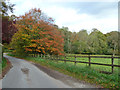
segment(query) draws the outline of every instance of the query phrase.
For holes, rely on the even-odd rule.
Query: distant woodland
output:
[[[50,17],[46,15],[39,9],[34,8],[34,9],[29,10],[29,12],[28,12],[23,15],[18,17],[14,15],[14,13],[10,16],[9,17],[8,12],[13,12],[14,6],[14,4],[11,4],[4,1],[3,3],[2,1],[2,10],[0,16],[1,14],[2,20],[2,44],[3,44],[7,47],[4,47],[13,50],[14,53],[19,54],[28,55],[26,54],[32,53],[49,54],[62,55],[66,53],[79,54],[114,54],[112,55],[118,54],[118,36],[120,33],[120,32],[116,31],[114,31],[104,34],[97,29],[98,28],[93,28],[90,34],[87,33],[87,30],[84,29],[79,31],[80,32],[71,32],[68,28],[63,26],[61,29],[58,25],[54,24],[54,20]]]

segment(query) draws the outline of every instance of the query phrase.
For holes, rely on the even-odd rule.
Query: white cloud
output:
[[[21,15],[25,14],[25,12],[28,12],[31,8],[35,8],[36,7],[37,8],[38,6],[39,8],[42,3],[42,1],[40,0],[11,0],[11,3],[15,3],[16,4],[14,8],[15,8],[14,13],[14,14],[18,16]],[[38,2],[38,3],[37,4],[37,2]]]
[[[77,32],[82,29],[87,29],[89,32],[92,28],[96,28],[104,33],[106,33],[114,30],[118,30],[118,21],[116,15],[117,14],[116,10],[112,9],[114,10],[111,9],[107,11],[105,10],[98,15],[93,15],[86,13],[84,13],[80,12],[80,8],[76,9],[72,8],[72,5],[71,8],[65,7],[56,6],[56,5],[48,3],[53,1],[55,0],[50,0],[49,2],[46,0],[21,0],[15,1],[17,0],[11,0],[13,3],[16,2],[15,11],[14,10],[16,16],[20,15],[24,14],[24,13],[32,8],[39,8],[45,13],[49,16],[55,19],[55,22],[59,27],[66,26],[68,27],[70,31],[75,31]],[[105,15],[105,12],[108,12],[109,15]],[[67,3],[67,0],[63,0],[61,1],[66,1]],[[56,0],[54,1],[58,1],[60,0]],[[70,0],[71,2],[74,0]],[[117,0],[113,0],[111,1],[115,1]],[[79,9],[79,13],[78,11]]]
[[[72,29],[70,30],[77,31],[78,33],[79,30],[84,29],[88,30],[89,32],[94,28],[96,28],[102,32],[105,33],[112,31],[117,31],[118,29],[118,20],[113,18],[112,20],[112,18],[110,19],[106,18],[108,19],[96,19],[98,20],[94,19],[91,21],[92,20],[87,20],[84,22],[77,23],[69,26],[68,24],[68,27]]]
[[[44,9],[44,12],[50,16],[55,18],[56,24],[62,25],[63,26],[68,24],[72,25],[71,24],[80,22],[84,22],[86,18],[87,19],[91,19],[92,17],[84,13],[85,14],[79,14],[77,10],[70,8],[66,8],[54,6],[52,7],[51,7]]]
[[[87,14],[80,12],[82,13],[78,13],[77,10],[70,8],[66,8],[54,6],[52,7],[51,7],[44,9],[45,13],[52,17],[54,17],[57,25],[61,26],[59,27],[65,26],[69,27],[69,30],[78,32],[79,30],[84,29],[88,29],[86,30],[90,31],[94,28],[96,28],[102,32],[105,33],[116,30],[117,32],[118,28],[118,22],[117,17],[113,16],[115,15],[113,14],[110,13],[115,13],[114,10],[111,10],[109,14],[109,10],[108,13],[109,15],[104,15],[104,13],[100,14],[105,16],[101,17],[103,18],[100,18],[97,16]]]
[[[32,0],[36,2],[36,1],[49,2],[118,2],[120,0]],[[13,2],[21,2],[26,0],[10,0]]]

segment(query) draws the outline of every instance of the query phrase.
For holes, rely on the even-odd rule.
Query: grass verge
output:
[[[6,58],[3,57],[2,59],[2,63],[0,63],[0,79],[2,79],[2,77],[3,77],[5,73],[4,72],[8,70],[6,70],[8,65]]]
[[[2,63],[2,69],[4,69],[7,65],[7,61],[3,56]]]
[[[73,77],[78,79],[80,80],[84,80],[86,82],[93,84],[100,85],[104,88],[109,88],[116,89],[120,88],[119,80],[119,76],[115,73],[109,75],[107,74],[100,73],[92,68],[90,68],[86,66],[77,66],[67,63],[66,64],[63,62],[57,62],[53,60],[46,60],[39,57],[22,57],[16,56],[12,54],[8,54],[8,55],[17,57],[21,58],[25,58],[23,59],[34,62],[40,64],[58,71]]]
[[[7,66],[7,60],[3,57],[2,59],[2,63],[0,63],[0,74],[1,74],[3,69]]]

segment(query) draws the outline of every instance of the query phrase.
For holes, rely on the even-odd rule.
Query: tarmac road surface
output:
[[[11,63],[12,63],[13,67],[11,69],[5,76],[2,80],[2,88],[73,88],[73,87],[59,80],[55,79],[44,72],[42,71],[34,65],[29,62],[22,59],[19,59],[14,57],[8,56],[5,54],[4,53],[4,57],[8,58]],[[85,85],[81,83],[78,83],[77,82],[76,87],[83,88],[93,88],[91,87],[95,88],[94,87],[89,85]]]

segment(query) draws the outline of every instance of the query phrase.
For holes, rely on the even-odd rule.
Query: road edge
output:
[[[2,76],[1,74],[0,79],[3,79],[5,75],[9,72],[9,70],[13,67],[11,63],[8,59],[9,58],[4,57],[7,61],[7,65],[2,71]]]

